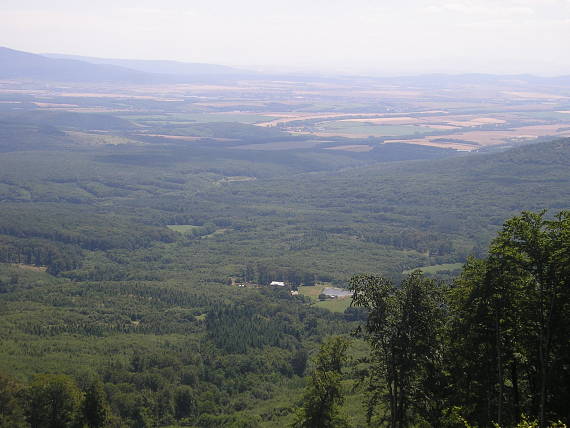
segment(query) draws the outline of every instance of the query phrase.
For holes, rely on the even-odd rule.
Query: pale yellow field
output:
[[[264,113],[263,116],[277,117],[281,118],[270,121],[256,124],[258,126],[268,127],[300,120],[311,120],[315,119],[332,120],[336,118],[351,116],[364,116],[374,118],[381,116],[383,114],[367,113],[363,114],[359,113],[321,113],[317,114],[311,113],[289,113],[285,114],[279,113]]]
[[[446,119],[443,121],[450,125],[462,127],[470,127],[479,126],[487,124],[502,124],[507,122],[501,119],[489,118],[471,118],[467,117],[463,120]]]
[[[531,92],[517,91],[503,91],[502,93],[506,95],[520,98],[541,99],[560,99],[569,98],[566,96],[564,96],[546,93]]]
[[[443,142],[433,141],[428,138],[430,137],[421,138],[406,140],[397,139],[389,140],[384,141],[384,143],[396,143],[413,144],[425,146],[444,148],[452,149],[460,151],[471,151],[476,150],[480,147],[475,144],[452,142]]]
[[[570,136],[570,130],[560,130],[565,125],[555,124],[546,124],[544,125],[537,125],[525,126],[509,130],[492,130],[470,131],[445,135],[435,136],[428,136],[421,138],[406,140],[397,139],[385,141],[388,143],[403,143],[424,145],[437,147],[452,148],[458,150],[474,150],[481,146],[488,146],[504,144],[511,140],[531,140],[545,136]],[[465,143],[436,141],[442,138],[465,141]],[[471,142],[475,144],[468,144]]]
[[[61,108],[67,108],[80,107],[76,104],[69,104],[51,103],[35,102],[32,104],[34,104],[39,107],[44,108],[56,107]]]
[[[439,116],[431,116],[413,117],[406,115],[399,116],[392,113],[366,113],[362,114],[354,113],[321,113],[317,114],[303,113],[289,113],[285,114],[275,113],[271,113],[267,115],[280,118],[257,124],[255,125],[260,126],[267,127],[286,124],[295,121],[321,119],[325,121],[353,122],[366,123],[380,125],[384,124],[389,125],[413,125],[411,124],[426,126],[436,130],[451,130],[464,127],[473,127],[491,124],[501,124],[506,123],[506,119],[495,117],[475,117],[467,115]],[[340,136],[350,138],[366,138],[368,134],[324,132],[312,132],[313,135],[324,137]],[[425,113],[445,113],[445,111],[430,111]]]
[[[45,272],[47,271],[47,267],[43,266],[39,266],[23,264],[13,264],[13,266],[14,266],[21,269],[26,270],[38,272]]]

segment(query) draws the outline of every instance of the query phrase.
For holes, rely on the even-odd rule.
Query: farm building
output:
[[[348,291],[348,290],[337,288],[332,287],[328,287],[323,290],[322,294],[332,298],[342,298],[347,297],[352,295],[352,292]]]

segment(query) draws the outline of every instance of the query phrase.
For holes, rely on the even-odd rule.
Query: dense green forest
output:
[[[566,315],[570,309],[568,286],[570,259],[570,212],[564,211],[551,220],[542,213],[526,212],[507,221],[492,243],[486,259],[469,259],[458,278],[451,283],[426,277],[417,269],[398,284],[378,275],[356,275],[349,282],[354,308],[363,310],[359,323],[348,310],[342,315],[316,311],[285,293],[254,293],[222,303],[220,296],[233,297],[221,288],[206,296],[181,292],[180,284],[170,289],[112,284],[88,284],[70,294],[106,302],[107,313],[121,316],[111,322],[117,329],[105,329],[100,321],[94,325],[56,315],[63,323],[46,326],[43,319],[34,324],[21,317],[11,317],[12,326],[37,337],[35,348],[26,340],[26,357],[41,358],[48,344],[76,359],[78,351],[84,353],[73,377],[61,374],[37,375],[26,385],[7,375],[0,376],[1,426],[45,427],[163,426],[176,422],[182,426],[221,426],[254,427],[291,415],[293,427],[387,426],[397,428],[412,426],[456,428],[474,426],[563,427],[570,419],[567,403],[570,397],[569,325]],[[302,387],[310,356],[305,346],[331,334],[312,359],[309,380],[301,397],[261,414],[248,413],[252,400],[271,401],[277,390]],[[33,295],[19,296],[27,301],[61,306],[53,289],[41,294],[35,285]],[[364,402],[359,411],[367,422],[347,415],[343,408],[348,391]],[[146,341],[130,339],[129,346],[138,346],[132,355],[125,354],[125,344],[113,343],[111,336],[121,334],[123,341],[134,333],[146,335]],[[85,343],[74,349],[72,336],[106,338],[98,349]],[[97,374],[85,366],[87,354],[106,353],[91,363],[104,364]],[[370,346],[352,350],[348,332]],[[156,300],[136,307],[131,301],[136,295]],[[153,319],[153,329],[141,329],[141,320]],[[119,290],[129,294],[130,305],[122,301]],[[96,310],[91,309],[91,318],[102,319]],[[184,307],[196,308],[184,316]],[[124,304],[130,307],[124,313],[119,310]],[[66,341],[52,341],[66,334]],[[145,342],[153,347],[140,349]]]
[[[156,136],[139,136],[130,122],[111,115],[36,114],[23,117],[4,116],[0,144],[0,368],[1,426],[204,427],[274,427],[303,422],[302,410],[320,386],[314,379],[331,379],[344,398],[333,402],[340,409],[334,421],[356,427],[379,422],[391,407],[383,399],[388,392],[364,386],[362,377],[380,363],[377,348],[363,327],[361,337],[353,338],[341,367],[327,364],[328,336],[348,337],[363,323],[370,323],[374,308],[359,304],[357,293],[353,306],[345,311],[328,310],[302,294],[292,296],[290,287],[353,286],[355,273],[376,273],[399,287],[389,288],[396,301],[411,281],[430,288],[445,304],[429,315],[438,319],[426,333],[437,335],[423,356],[441,345],[446,367],[434,366],[431,375],[440,377],[433,405],[417,399],[425,374],[423,365],[400,404],[400,426],[442,426],[442,414],[455,426],[461,418],[482,427],[494,422],[510,427],[524,414],[545,422],[569,417],[563,410],[568,361],[558,358],[567,351],[567,324],[557,324],[546,366],[540,366],[532,350],[538,321],[529,315],[537,296],[523,296],[535,272],[505,271],[492,282],[485,272],[502,269],[500,244],[507,241],[508,226],[489,249],[489,243],[507,219],[525,210],[550,209],[539,224],[570,205],[570,140],[560,140],[524,146],[500,153],[459,155],[451,151],[392,144],[371,153],[337,153],[313,148],[277,152],[237,149],[238,142],[286,138],[280,131],[233,125],[199,125],[206,138],[191,144]],[[378,389],[388,386],[379,369],[374,380]],[[432,273],[406,275],[402,272],[423,267]],[[546,371],[557,376],[540,391]],[[497,374],[482,379],[479,364]],[[552,275],[568,276],[551,260]],[[510,276],[517,278],[516,291],[506,288]],[[289,287],[268,287],[270,281],[286,281]],[[56,397],[61,406],[54,409],[47,397]],[[474,391],[462,383],[474,378]]]

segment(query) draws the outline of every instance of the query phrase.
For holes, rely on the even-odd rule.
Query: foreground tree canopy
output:
[[[398,287],[380,276],[354,276],[349,284],[354,294],[354,305],[368,310],[369,316],[360,333],[371,345],[370,368],[367,375],[369,422],[392,427],[406,427],[419,422],[431,426],[467,427],[468,422],[480,426],[514,426],[528,417],[542,427],[560,420],[568,424],[570,416],[570,292],[570,212],[561,212],[553,219],[547,219],[545,213],[526,213],[508,220],[490,246],[488,258],[482,260],[470,259],[453,285],[445,285],[426,278],[418,271],[412,274]]]
[[[315,358],[315,367],[303,398],[304,404],[298,415],[293,428],[319,428],[348,427],[346,420],[340,413],[340,407],[343,403],[344,397],[342,383],[342,370],[347,360],[348,340],[342,337],[333,337],[323,344]]]

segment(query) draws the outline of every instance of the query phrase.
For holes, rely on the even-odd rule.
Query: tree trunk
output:
[[[500,327],[499,318],[497,314],[496,319],[496,335],[497,357],[497,371],[499,387],[498,399],[497,408],[497,424],[500,426],[502,422],[502,413],[503,391],[503,382],[502,359],[502,355],[500,335]]]
[[[398,391],[397,384],[395,377],[394,376],[393,389],[392,387],[391,398],[391,428],[397,428],[397,395]]]
[[[511,373],[513,388],[514,410],[514,421],[516,422],[520,421],[521,416],[520,401],[520,395],[518,381],[518,370],[516,360],[513,360],[511,367]]]

